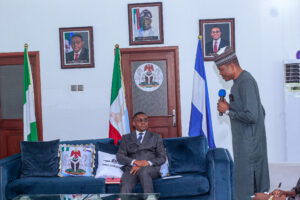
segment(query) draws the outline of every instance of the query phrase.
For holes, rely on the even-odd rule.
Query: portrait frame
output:
[[[214,59],[213,53],[214,54],[214,50],[218,50],[223,47],[226,46],[230,46],[235,52],[235,19],[233,18],[223,18],[221,19],[203,19],[199,20],[199,30],[200,34],[202,37],[202,43],[203,55],[204,61],[213,61]],[[214,49],[213,42],[213,37],[217,38],[220,37],[221,39],[219,43],[219,48]],[[219,34],[219,36],[216,35]]]
[[[94,59],[93,36],[93,27],[88,26],[86,27],[77,27],[59,28],[60,47],[61,65],[61,69],[80,68],[94,68]],[[73,50],[73,44],[76,51]],[[72,41],[72,37],[74,37],[74,41]],[[74,46],[76,42],[76,47]]]
[[[132,45],[158,44],[163,44],[164,40],[163,31],[163,21],[162,6],[162,2],[154,2],[152,3],[142,3],[128,4],[129,40],[129,44]],[[150,23],[149,21],[150,18]]]

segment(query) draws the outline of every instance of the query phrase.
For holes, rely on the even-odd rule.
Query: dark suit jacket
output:
[[[214,53],[213,50],[213,40],[205,44],[205,54],[206,56],[210,56],[210,54]],[[219,50],[224,47],[227,46],[229,46],[229,42],[227,40],[221,39],[221,40],[218,50]]]
[[[146,131],[145,135],[141,144],[140,145],[137,139],[136,132],[131,133],[123,136],[121,140],[121,143],[118,152],[116,156],[119,163],[124,165],[122,169],[123,171],[130,170],[131,170],[132,166],[131,165],[132,160],[136,159],[137,160],[146,160],[152,162],[152,166],[158,170],[159,171],[160,170],[160,166],[165,162],[166,158],[166,154],[165,150],[161,136],[155,133],[153,133]]]
[[[79,53],[78,61],[75,61],[74,58],[74,51],[70,52],[66,54],[66,62],[69,63],[77,62],[80,63],[85,62],[89,62],[89,54],[87,49],[86,48],[82,48],[82,50],[80,54]]]

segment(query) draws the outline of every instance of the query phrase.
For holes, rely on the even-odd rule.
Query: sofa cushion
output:
[[[154,192],[159,193],[161,198],[167,197],[170,198],[175,197],[194,196],[201,195],[209,192],[209,182],[206,176],[201,174],[196,173],[193,173],[189,174],[182,174],[182,178],[168,179],[165,180],[161,178],[153,180],[154,188]],[[109,185],[106,185],[106,193],[119,193],[119,185],[117,184],[113,184]],[[135,188],[134,188],[133,192],[138,193],[142,193],[143,191],[142,187],[140,183],[139,182]]]
[[[116,154],[112,154],[100,151],[98,151],[98,166],[95,178],[121,178],[123,172],[120,168],[124,165],[119,164],[116,158]]]
[[[53,140],[55,141],[39,142],[33,142],[21,141],[21,177],[48,176],[57,176],[59,164],[58,150],[59,140]]]
[[[171,175],[185,173],[190,173],[195,172],[206,173],[206,164],[207,142],[205,136],[197,136],[195,137],[187,137],[171,138],[167,138],[163,140],[166,150],[168,158],[169,164],[169,172]]]
[[[95,153],[95,147],[93,144],[79,145],[60,144],[59,147],[60,158],[59,173],[58,175],[62,177],[67,176],[93,176],[94,163]]]
[[[99,146],[103,145],[102,144],[106,145],[105,147],[108,147],[106,144],[114,146],[114,140],[111,138],[104,138],[100,139],[96,139],[82,140],[73,140],[60,142],[60,144],[69,144],[78,145],[83,144],[81,145],[90,144],[94,144],[97,152],[99,151]],[[96,174],[96,170],[98,167],[98,157],[96,153],[95,160],[94,176]]]
[[[17,179],[7,185],[7,197],[10,199],[20,194],[82,194],[101,193],[105,193],[105,182],[104,184],[105,179],[96,179],[93,177],[47,177],[48,178],[42,177],[28,177],[26,178]]]

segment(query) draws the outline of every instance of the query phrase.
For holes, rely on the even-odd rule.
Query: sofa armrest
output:
[[[6,187],[8,183],[9,182],[18,178],[20,173],[21,161],[21,157],[20,153],[19,153],[0,160],[0,200],[6,200]]]
[[[220,148],[216,148],[214,149],[210,149],[207,154],[207,164],[208,170],[207,168],[208,178],[210,183],[210,187],[209,200],[235,200],[234,182],[234,178],[233,174],[234,172],[233,165],[233,161],[229,152],[227,149]]]

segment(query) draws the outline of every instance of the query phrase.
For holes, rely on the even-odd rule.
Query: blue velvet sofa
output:
[[[160,199],[165,200],[186,200],[190,199],[205,200],[234,200],[235,196],[233,184],[233,162],[228,150],[222,148],[208,149],[207,142],[205,136],[199,136],[197,137],[187,137],[163,139],[167,152],[168,156],[170,173],[174,175],[181,175],[181,178],[167,179],[158,178],[154,180],[154,188],[155,192],[160,193]],[[11,199],[21,194],[72,194],[115,193],[119,193],[119,185],[106,185],[103,178],[85,177],[30,177],[20,178],[21,158],[20,153],[0,160],[0,200]],[[95,139],[93,140],[79,140],[60,142],[66,144],[85,144],[108,143],[113,145],[112,139]],[[140,182],[133,191],[137,193],[142,193],[142,188]]]

